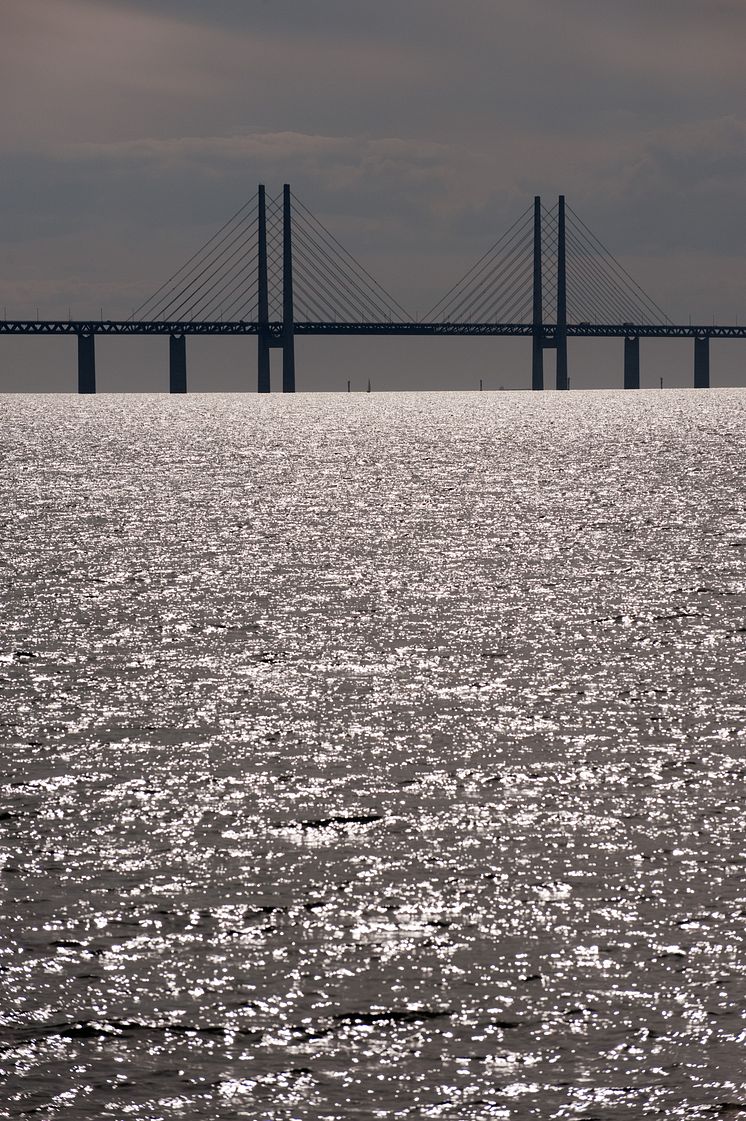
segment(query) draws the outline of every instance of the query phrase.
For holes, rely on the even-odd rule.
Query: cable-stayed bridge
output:
[[[271,392],[270,355],[274,348],[282,351],[282,391],[295,392],[295,337],[309,335],[512,336],[531,338],[531,389],[544,390],[544,351],[556,351],[556,390],[569,389],[567,340],[579,337],[621,338],[624,342],[623,383],[625,389],[640,388],[640,338],[691,338],[693,342],[693,386],[706,389],[710,383],[709,348],[710,338],[746,338],[746,326],[675,324],[561,197],[551,209],[537,198],[423,317],[415,320],[285,185],[280,195],[271,198],[261,184],[256,194],[125,320],[0,320],[0,335],[77,335],[79,393],[96,392],[95,336],[100,335],[169,335],[170,392],[187,391],[187,338],[191,335],[255,335],[257,339],[257,390]]]

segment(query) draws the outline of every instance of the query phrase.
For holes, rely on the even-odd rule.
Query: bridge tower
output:
[[[292,241],[292,215],[290,186],[286,183],[283,188],[283,318],[282,341],[283,373],[283,392],[295,392],[294,314],[293,276]]]
[[[270,353],[271,341],[269,325],[268,264],[267,255],[266,190],[263,184],[258,186],[258,366],[257,393],[269,393],[271,388],[270,379]]]
[[[542,252],[542,230],[541,199],[539,195],[534,197],[533,238],[533,295],[532,318],[532,390],[539,391],[544,389],[543,360],[544,341],[543,330]]]
[[[262,393],[271,393],[271,370],[270,353],[273,348],[282,348],[282,392],[295,392],[294,313],[292,230],[292,206],[290,185],[286,183],[283,188],[282,229],[282,270],[283,274],[282,307],[283,320],[278,332],[278,324],[270,325],[269,312],[269,276],[267,230],[267,203],[265,185],[260,185],[258,189],[258,353],[257,392]]]
[[[567,265],[566,242],[566,219],[565,196],[560,194],[558,204],[557,251],[556,333],[555,337],[556,353],[556,390],[565,390],[569,389],[568,376],[567,347]]]

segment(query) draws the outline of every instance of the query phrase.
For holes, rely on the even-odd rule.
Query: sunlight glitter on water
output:
[[[472,394],[233,397],[8,397],[0,426],[4,523],[3,741],[3,1092],[9,1116],[280,1119],[436,1118],[705,1117],[743,1105],[744,799],[744,390],[702,393]]]

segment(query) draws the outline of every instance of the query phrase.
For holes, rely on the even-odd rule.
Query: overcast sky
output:
[[[285,181],[408,309],[419,313],[431,305],[538,193],[551,202],[560,191],[674,320],[729,321],[746,317],[746,77],[746,2],[738,0],[286,0],[3,0],[0,69],[4,111],[0,114],[2,302],[9,318],[99,315],[126,316],[264,181],[274,191]],[[377,376],[379,385],[446,385],[458,376],[525,385],[529,366],[524,343],[379,344],[330,341],[299,346],[299,385],[336,388],[349,376]],[[0,339],[2,385],[71,386],[74,346]],[[125,340],[99,345],[102,385],[143,387],[165,377],[165,346]],[[254,382],[254,342],[214,344],[194,345],[194,385],[223,387]],[[619,345],[602,351],[578,342],[571,353],[578,379],[614,379],[599,368],[607,359],[620,366]],[[649,348],[648,376],[690,377],[689,347]],[[742,380],[746,348],[734,342],[714,355],[722,381]]]

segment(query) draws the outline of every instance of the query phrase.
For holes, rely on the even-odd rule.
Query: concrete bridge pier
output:
[[[270,353],[271,345],[268,331],[263,331],[260,326],[258,337],[258,364],[257,393],[270,393],[271,389],[271,372]]]
[[[169,339],[169,393],[174,394],[185,394],[187,390],[186,345],[186,336],[182,334],[172,334]]]
[[[708,336],[694,338],[694,388],[710,388],[710,349],[709,345],[710,341]]]
[[[294,337],[292,323],[289,329],[286,324],[284,332],[282,347],[282,357],[283,361],[282,370],[282,385],[284,393],[295,393],[295,368]]]
[[[95,335],[91,330],[87,332],[79,332],[77,336],[78,342],[78,394],[96,394]]]
[[[625,337],[624,342],[624,389],[640,389],[640,356],[639,337]]]
[[[535,391],[541,391],[544,387],[543,358],[544,347],[542,338],[534,331],[532,343],[532,381],[531,388]]]

